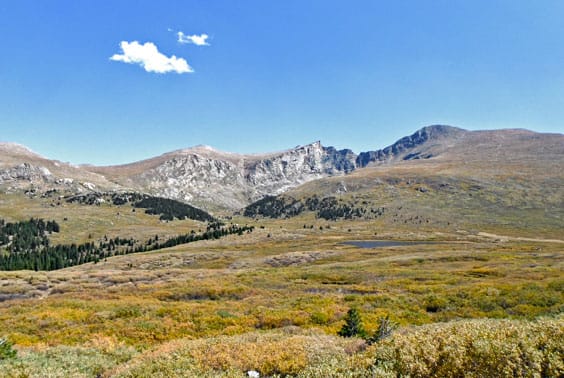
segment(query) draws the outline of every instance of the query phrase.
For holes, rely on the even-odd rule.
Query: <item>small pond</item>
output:
[[[441,242],[427,241],[404,241],[382,240],[366,240],[362,241],[346,241],[341,244],[352,245],[361,248],[378,248],[389,247],[406,246],[419,245],[438,244]]]

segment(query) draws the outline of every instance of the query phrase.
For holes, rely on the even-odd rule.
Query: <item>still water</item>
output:
[[[433,244],[437,244],[440,242],[426,241],[401,241],[379,240],[367,240],[363,241],[350,241],[344,242],[342,244],[351,245],[362,248],[381,248],[386,247],[407,246],[418,245]]]

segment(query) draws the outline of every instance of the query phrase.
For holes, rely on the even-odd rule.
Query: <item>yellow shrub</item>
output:
[[[375,355],[377,367],[404,376],[421,377],[555,377],[564,375],[564,323],[560,320],[541,320],[532,322],[511,320],[491,320],[481,320],[459,321],[448,323],[427,325],[411,330],[400,332],[378,345]]]
[[[172,341],[142,355],[115,370],[107,372],[106,377],[186,377],[242,377],[246,371],[253,370],[259,371],[262,376],[318,376],[314,372],[334,370],[337,365],[341,373],[356,366],[361,370],[368,371],[371,359],[361,358],[359,354],[366,344],[360,339],[346,339],[335,336],[324,335],[313,330],[304,330],[297,327],[289,327],[281,330],[262,332],[255,332],[234,336],[223,336],[205,339]]]
[[[295,374],[307,365],[307,357],[303,338],[297,337],[291,337],[284,340],[261,339],[240,341],[236,339],[229,341],[225,339],[218,339],[216,343],[210,344],[204,349],[196,349],[191,353],[195,360],[202,369],[226,370],[233,368],[243,371],[256,370],[264,375],[281,374]]]

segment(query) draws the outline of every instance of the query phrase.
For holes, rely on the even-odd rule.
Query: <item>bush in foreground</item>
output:
[[[180,339],[164,343],[149,351],[138,353],[119,345],[102,345],[94,344],[89,347],[50,347],[44,350],[22,350],[17,359],[0,360],[0,375],[10,377],[94,377],[98,375],[109,378],[141,377],[245,377],[248,370],[260,371],[260,376],[309,378],[320,377],[390,378],[394,377],[557,377],[564,376],[564,318],[555,319],[542,319],[534,321],[502,320],[467,320],[405,328],[396,331],[390,336],[371,345],[356,337],[346,338],[324,334],[319,331],[290,327],[270,331],[192,340]]]
[[[258,370],[262,376],[327,377],[493,377],[558,377],[564,375],[564,322],[560,319],[543,319],[535,321],[501,320],[482,319],[433,324],[399,330],[369,347],[362,339],[334,337],[296,328],[291,328],[263,333],[259,332],[236,336],[196,340],[181,340],[166,344],[151,353],[139,356],[128,366],[122,366],[115,376],[124,377],[177,376],[189,371],[191,376],[243,377],[247,370]]]
[[[0,360],[14,358],[16,357],[17,353],[15,349],[13,349],[13,343],[9,340],[6,338],[0,338]]]
[[[400,331],[377,345],[375,352],[376,367],[380,374],[388,373],[392,376],[429,377],[556,377],[564,375],[564,324],[561,319],[555,320],[542,319],[537,321],[495,320],[468,320],[433,324]]]
[[[0,377],[15,378],[65,378],[69,377],[78,378],[93,378],[98,377],[105,371],[131,359],[135,352],[132,348],[121,345],[108,348],[99,345],[93,346],[84,347],[59,346],[33,349],[25,349],[19,352],[17,358],[0,360]]]

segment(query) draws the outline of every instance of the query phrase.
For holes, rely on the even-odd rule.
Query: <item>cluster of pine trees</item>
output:
[[[384,212],[384,208],[372,209],[368,212],[367,208],[349,203],[345,203],[332,196],[320,199],[316,196],[309,197],[302,201],[286,196],[267,196],[246,207],[244,211],[244,215],[250,217],[262,216],[271,218],[294,217],[307,210],[316,212],[317,218],[329,220],[361,218],[382,216]]]
[[[362,218],[366,212],[366,209],[359,207],[355,207],[353,204],[341,203],[334,197],[327,197],[320,200],[316,197],[306,199],[306,204],[310,210],[317,210],[317,218],[322,218],[328,220],[336,220],[340,218],[347,219],[358,218]]]
[[[44,220],[31,218],[29,221],[12,223],[7,223],[2,219],[0,219],[0,246],[8,245],[9,252],[21,252],[30,249],[34,249],[40,246],[49,246],[49,241],[46,235],[55,232],[59,232],[60,226],[54,221],[49,221],[45,222]]]
[[[53,270],[92,262],[96,263],[108,257],[140,252],[152,251],[201,240],[217,239],[230,234],[241,234],[254,231],[254,226],[241,226],[232,224],[228,226],[216,221],[208,224],[206,231],[197,233],[193,231],[187,234],[177,236],[161,241],[157,236],[145,243],[141,243],[135,240],[116,237],[112,239],[105,238],[98,242],[88,242],[81,244],[60,245],[51,246],[47,237],[48,232],[59,232],[59,226],[53,221],[46,222],[40,219],[32,219],[26,222],[6,223],[0,219],[0,270]]]
[[[150,195],[133,192],[121,193],[109,193],[94,192],[83,194],[75,195],[65,198],[68,203],[78,203],[86,205],[100,205],[105,202],[109,202],[117,206],[122,206],[128,204],[136,208],[141,208],[146,209],[145,212],[152,215],[160,215],[160,219],[170,221],[174,219],[191,219],[206,222],[214,222],[215,218],[208,213],[202,210],[182,202],[175,200],[166,198],[150,196]]]
[[[304,209],[304,205],[299,201],[291,197],[281,196],[265,196],[265,197],[247,206],[244,211],[244,215],[248,217],[253,217],[260,216],[272,218],[280,218],[284,217],[286,218],[299,215]]]
[[[154,215],[160,215],[160,220],[173,220],[174,218],[181,219],[190,219],[207,222],[214,222],[215,220],[211,215],[204,211],[187,204],[178,201],[165,198],[148,196],[134,203],[134,207],[146,209],[146,213]]]
[[[89,262],[97,262],[101,259],[114,255],[114,251],[105,250],[101,248],[93,243],[48,246],[41,248],[31,249],[16,253],[11,253],[0,256],[0,270],[53,270],[81,264]]]

